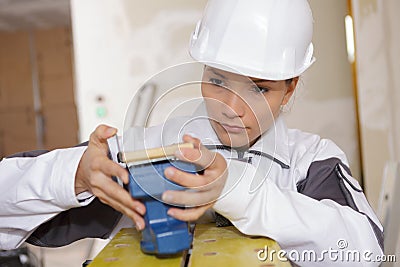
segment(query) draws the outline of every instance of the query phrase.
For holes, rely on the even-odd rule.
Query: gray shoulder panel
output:
[[[312,163],[309,168],[306,179],[300,181],[297,185],[297,189],[299,193],[306,195],[314,199],[319,200],[326,199],[330,199],[342,205],[349,206],[353,208],[352,201],[349,202],[348,196],[343,192],[344,188],[341,184],[342,179],[338,175],[337,170],[337,166],[342,162],[337,158],[331,158],[321,161],[317,161]]]
[[[26,151],[13,154],[9,156],[4,157],[6,158],[10,158],[27,157],[37,157],[46,153],[51,152],[48,150],[35,150],[31,151]],[[88,142],[84,142],[84,143],[79,144],[74,147],[88,146]]]
[[[109,206],[102,203],[99,199],[95,198],[89,205],[82,207],[70,209],[62,212],[50,220],[39,226],[31,235],[27,240],[28,243],[39,246],[50,247],[57,247],[69,244],[77,240],[89,237],[100,238],[108,238],[114,228],[122,216],[122,214]],[[36,151],[23,152],[14,154],[6,158],[29,157],[36,157],[49,152],[48,150],[34,150]],[[76,146],[87,146],[89,142],[86,142]]]
[[[363,192],[356,188],[343,174],[340,168],[340,166],[344,168],[346,172],[351,173],[348,167],[342,163],[340,159],[336,158],[330,158],[325,160],[313,162],[310,166],[306,178],[297,184],[297,191],[300,193],[317,200],[328,199],[332,200],[344,206],[348,206],[367,217],[373,229],[378,242],[383,252],[383,233],[375,223],[364,213],[360,212],[354,201],[352,194],[345,184],[347,182],[355,192]]]
[[[122,216],[123,215],[96,198],[87,206],[75,208],[62,212],[47,222],[39,226],[27,240],[28,243],[39,246],[46,247],[57,247],[67,245],[73,242],[81,239],[90,237],[97,238],[108,238]]]
[[[32,151],[28,151],[17,153],[11,155],[6,157],[7,158],[12,158],[29,157],[37,157],[41,155],[50,152],[47,150],[34,150]]]

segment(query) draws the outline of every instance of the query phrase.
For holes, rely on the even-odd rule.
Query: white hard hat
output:
[[[314,63],[312,39],[313,27],[312,13],[307,0],[209,0],[203,15],[191,37],[189,52],[194,59],[210,66],[251,77],[270,80],[284,80],[299,76]]]

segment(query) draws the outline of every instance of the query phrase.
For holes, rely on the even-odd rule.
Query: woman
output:
[[[369,205],[357,181],[352,178],[345,155],[333,142],[296,130],[287,129],[280,115],[281,106],[285,105],[293,94],[301,74],[313,64],[312,27],[313,21],[310,8],[306,0],[210,0],[203,15],[192,36],[189,52],[193,58],[205,65],[202,88],[205,112],[210,119],[187,124],[170,120],[163,128],[175,134],[167,143],[176,142],[180,137],[176,132],[195,133],[197,138],[184,134],[183,141],[194,143],[195,149],[183,149],[176,154],[178,158],[204,166],[204,174],[195,176],[172,168],[167,169],[165,173],[168,178],[182,185],[197,188],[196,192],[176,192],[168,191],[163,194],[164,201],[193,207],[185,210],[173,208],[168,211],[171,216],[184,220],[197,220],[210,206],[245,234],[267,236],[276,240],[286,252],[296,251],[300,253],[314,251],[316,258],[306,262],[301,258],[287,256],[296,264],[308,266],[367,265],[377,265],[371,259],[383,253],[383,229]],[[75,181],[75,194],[90,192],[98,198],[85,207],[62,212],[46,223],[48,218],[57,214],[57,210],[45,219],[39,218],[25,235],[24,239],[40,224],[28,240],[39,245],[62,245],[87,236],[108,237],[120,220],[121,214],[109,209],[110,217],[98,212],[107,209],[101,202],[105,203],[134,219],[137,229],[143,229],[144,206],[110,180],[112,175],[118,176],[127,184],[127,172],[121,167],[107,159],[106,139],[116,132],[103,126],[95,131],[78,165],[75,177],[71,176],[67,181]],[[162,129],[156,127],[146,130],[145,140],[152,146],[162,145],[158,138]],[[353,251],[360,252],[360,259],[346,259],[342,254]],[[330,257],[330,251],[336,252],[337,258]],[[366,252],[370,259],[364,258]],[[64,224],[67,219],[71,224]]]

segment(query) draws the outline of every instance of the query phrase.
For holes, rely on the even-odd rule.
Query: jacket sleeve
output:
[[[378,266],[379,262],[373,262],[384,252],[381,244],[383,237],[383,231],[382,227],[368,203],[359,185],[339,159],[326,159],[311,167],[305,179],[297,185],[297,190],[279,188],[271,179],[265,179],[260,187],[254,191],[249,190],[252,178],[257,179],[261,175],[253,165],[238,161],[228,161],[229,176],[221,198],[214,205],[215,210],[230,220],[244,234],[270,237],[278,242],[291,261],[301,266]]]
[[[86,147],[76,147],[74,148],[54,150],[50,152],[46,151],[37,151],[21,153],[4,159],[0,162],[0,234],[0,249],[13,249],[23,243],[37,227],[54,217],[61,212],[73,208],[87,205],[93,200],[93,196],[79,201],[75,194],[74,185],[75,173],[80,160]]]

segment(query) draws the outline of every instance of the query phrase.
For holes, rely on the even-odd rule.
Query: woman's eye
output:
[[[209,82],[215,85],[223,87],[224,86],[224,82],[222,80],[215,78],[211,78],[210,77]]]
[[[269,89],[264,87],[256,86],[254,86],[253,89],[255,92],[260,93],[265,93],[269,91]]]

